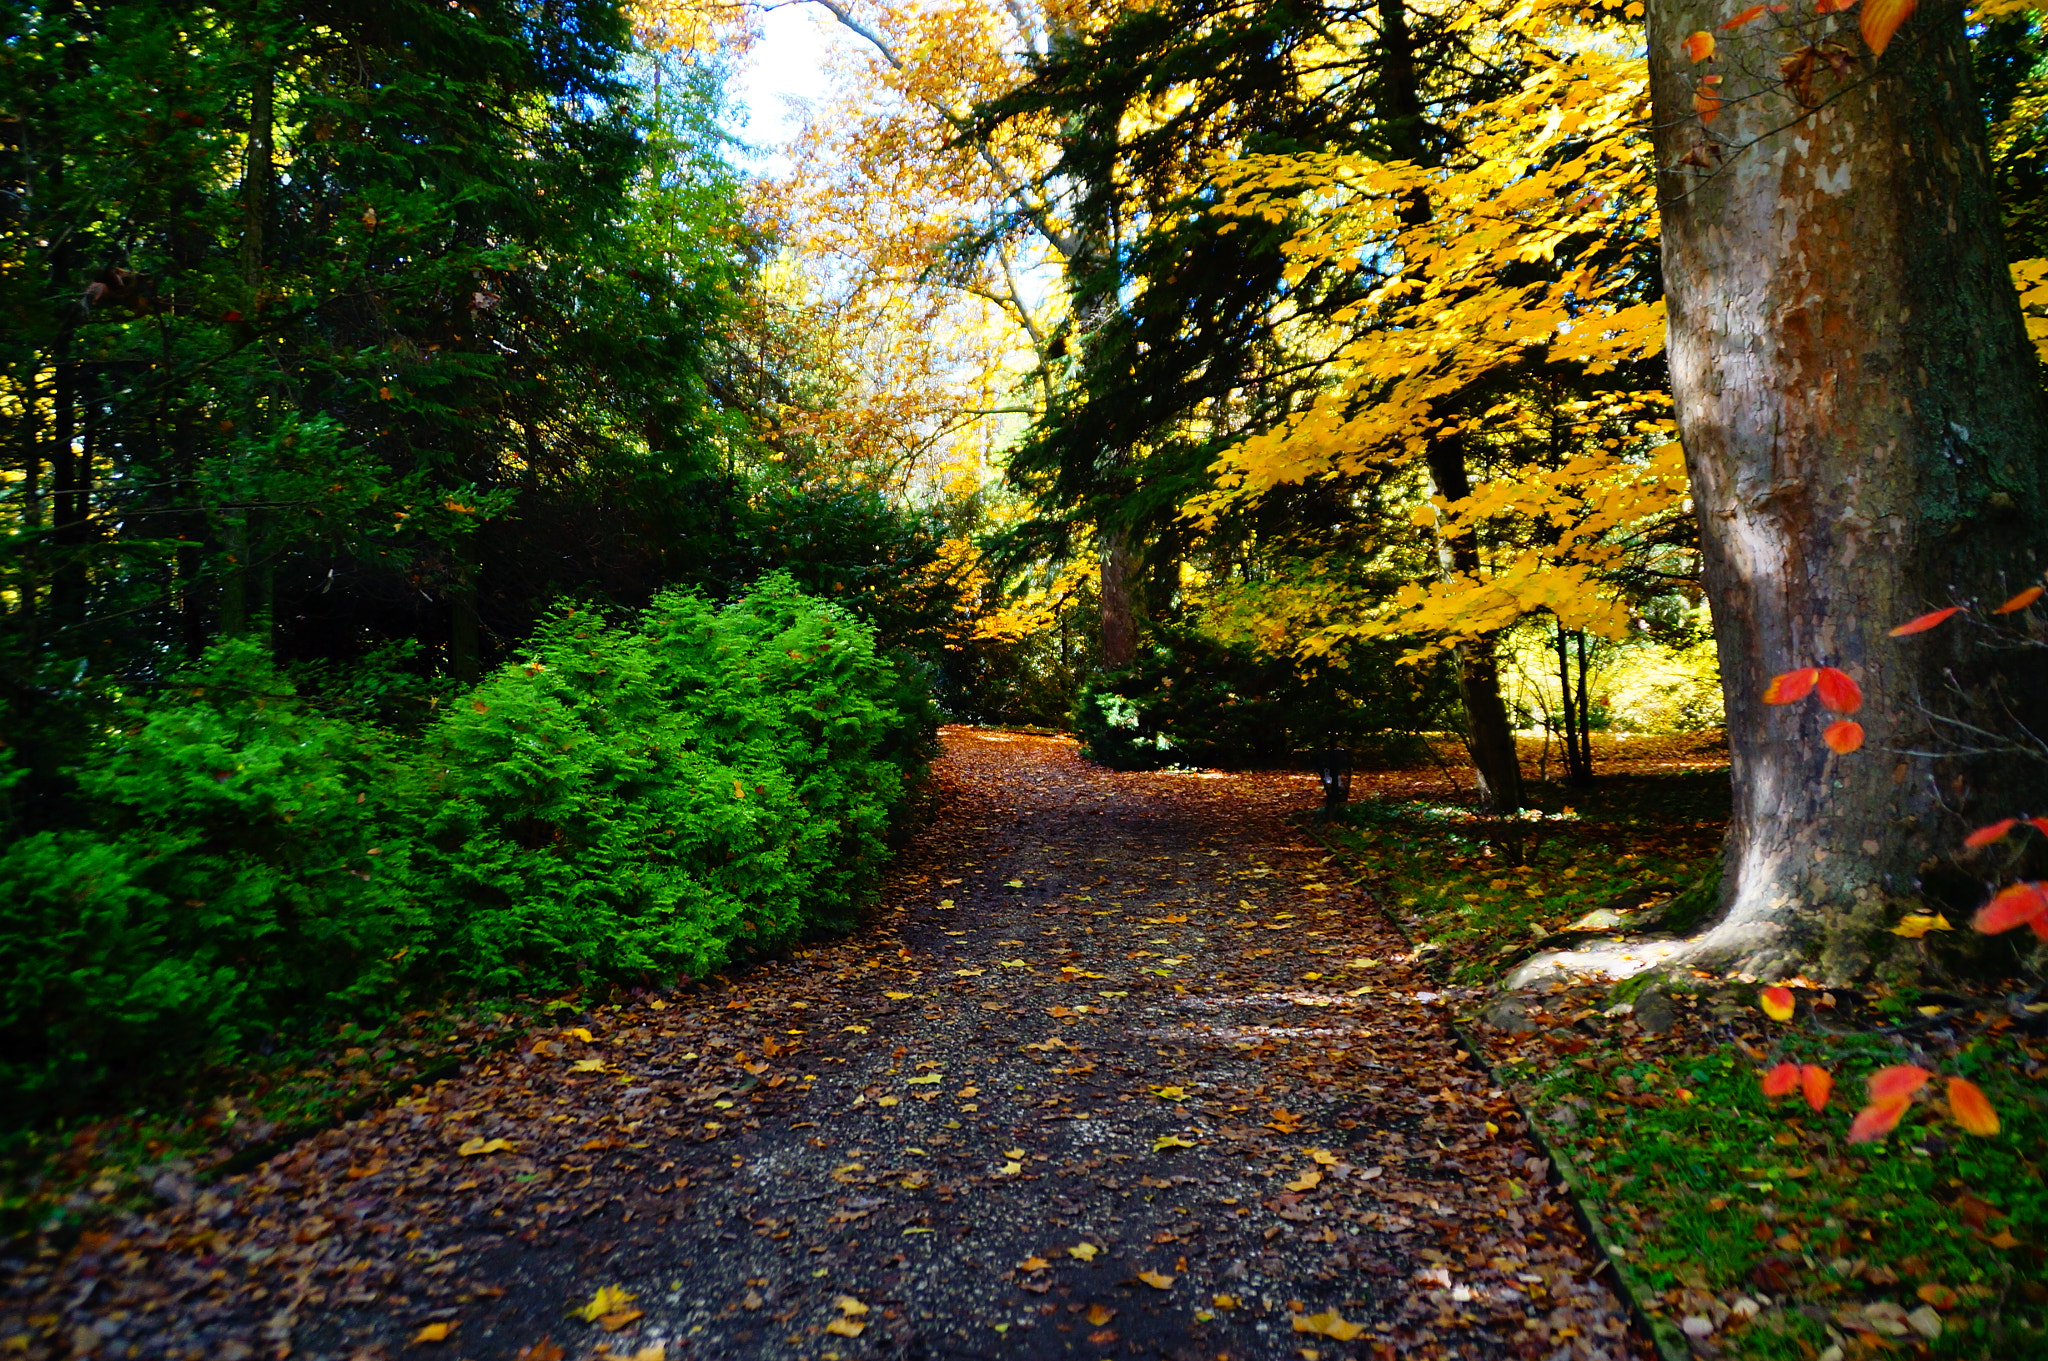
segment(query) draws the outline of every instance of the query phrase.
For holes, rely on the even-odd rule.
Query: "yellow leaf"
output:
[[[1314,1170],[1307,1170],[1295,1179],[1286,1183],[1285,1188],[1290,1191],[1297,1192],[1304,1192],[1315,1188],[1320,1185],[1323,1178],[1321,1172]]]
[[[607,1066],[606,1061],[598,1058],[590,1058],[577,1061],[570,1066],[570,1072],[600,1072],[605,1070]]]
[[[864,1315],[869,1311],[869,1307],[855,1297],[842,1294],[834,1299],[834,1306],[847,1315],[852,1316]]]
[[[1238,1297],[1227,1294],[1218,1294],[1213,1296],[1212,1301],[1213,1307],[1224,1310],[1233,1310],[1239,1307],[1240,1301]]]
[[[883,994],[886,998],[893,1000],[907,1000],[914,997],[913,993],[897,991],[888,991]]]
[[[469,1157],[509,1151],[514,1151],[515,1146],[506,1139],[498,1138],[486,1140],[481,1137],[475,1137],[462,1144],[457,1151],[459,1156]]]
[[[1011,887],[1023,887],[1025,882],[1020,879],[1016,879],[1006,882],[1006,886]]]
[[[826,1333],[852,1338],[860,1337],[866,1326],[865,1322],[842,1317],[831,1320],[825,1327]]]
[[[1024,1166],[1021,1162],[1013,1160],[1003,1163],[998,1170],[998,1175],[1007,1176],[1013,1176],[1021,1174]]]
[[[564,1036],[577,1038],[587,1043],[594,1043],[594,1037],[588,1029],[583,1027],[574,1027],[561,1032]]]
[[[1091,1262],[1099,1255],[1100,1249],[1094,1244],[1085,1242],[1067,1248],[1068,1255],[1084,1262]]]
[[[603,1317],[626,1309],[637,1296],[618,1286],[606,1286],[598,1289],[588,1303],[573,1312],[585,1322],[597,1322]]]
[[[1313,1315],[1291,1314],[1291,1324],[1295,1332],[1327,1336],[1340,1341],[1354,1340],[1366,1330],[1364,1324],[1345,1321],[1337,1311],[1333,1309]]]
[[[458,1325],[458,1321],[428,1323],[420,1328],[412,1340],[414,1344],[437,1343],[445,1341]]]
[[[1918,914],[1908,914],[1902,918],[1898,924],[1890,929],[1891,933],[1909,939],[1920,939],[1932,931],[1948,931],[1953,929],[1943,914],[1926,915]]]
[[[1186,1100],[1188,1095],[1184,1089],[1178,1086],[1151,1087],[1154,1095],[1163,1100],[1176,1102]]]
[[[908,1079],[906,1085],[934,1085],[939,1083],[942,1079],[941,1075],[937,1073],[930,1073],[925,1075]]]
[[[605,1332],[616,1332],[645,1315],[643,1310],[630,1307],[600,1316],[595,1322]]]
[[[666,1349],[665,1344],[658,1343],[642,1348],[633,1354],[631,1361],[666,1361]]]
[[[1895,32],[1915,10],[1917,0],[1865,0],[1858,28],[1874,55],[1881,56]]]
[[[1323,1149],[1309,1149],[1309,1154],[1316,1163],[1322,1166],[1334,1166],[1339,1160],[1335,1154]]]
[[[1026,1258],[1018,1264],[1018,1269],[1026,1271],[1037,1271],[1046,1269],[1052,1264],[1047,1260],[1034,1255]]]
[[[1154,1140],[1152,1147],[1154,1152],[1161,1152],[1177,1148],[1190,1148],[1199,1147],[1196,1143],[1182,1139],[1173,1135],[1164,1135]]]
[[[1174,1276],[1153,1271],[1144,1271],[1137,1274],[1137,1279],[1156,1289],[1164,1290],[1170,1288],[1175,1280]]]

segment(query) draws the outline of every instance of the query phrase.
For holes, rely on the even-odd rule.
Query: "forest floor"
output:
[[[514,1045],[360,1119],[306,1139],[250,1173],[204,1185],[171,1170],[154,1178],[155,1209],[116,1214],[1,1263],[0,1354],[225,1361],[265,1358],[860,1358],[1616,1358],[1648,1355],[1510,1100],[1458,1047],[1444,987],[1303,826],[1317,788],[1300,773],[1110,773],[1082,762],[1066,739],[948,729],[933,822],[898,861],[874,918],[853,937],[793,952],[690,988],[563,1004]]]

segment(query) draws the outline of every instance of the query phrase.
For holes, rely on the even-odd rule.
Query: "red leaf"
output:
[[[1980,933],[1997,934],[2023,923],[2036,923],[2048,909],[2048,884],[2037,882],[2021,882],[2006,887],[1975,915],[1973,925]]]
[[[1688,35],[1683,44],[1685,51],[1692,62],[1697,63],[1711,58],[1715,53],[1716,41],[1712,33],[1704,30],[1699,30]]]
[[[1875,1102],[1859,1111],[1849,1130],[1848,1141],[1853,1144],[1871,1142],[1883,1137],[1895,1128],[1910,1104],[1909,1097],[1897,1097],[1889,1100]]]
[[[1874,54],[1881,56],[1895,32],[1915,10],[1917,0],[1865,0],[1859,26],[1862,36]]]
[[[1962,1078],[1950,1078],[1947,1083],[1948,1102],[1954,1119],[1966,1132],[1987,1138],[1998,1133],[2000,1124],[1998,1116],[1982,1090],[1974,1084]]]
[[[2029,824],[2045,835],[2048,835],[2048,817],[2037,816],[2027,820]]]
[[[1794,997],[1790,990],[1782,986],[1771,986],[1763,989],[1760,995],[1761,1008],[1769,1018],[1781,1022],[1789,1021],[1794,1014],[1795,1008]]]
[[[1823,733],[1823,741],[1832,750],[1840,754],[1850,754],[1862,746],[1865,734],[1861,725],[1851,720],[1840,720],[1828,726]]]
[[[1871,1075],[1867,1081],[1872,1103],[1909,1098],[1923,1087],[1933,1075],[1931,1071],[1914,1065],[1904,1064],[1886,1067]]]
[[[1764,702],[1771,704],[1791,703],[1805,698],[1814,688],[1820,677],[1820,668],[1809,667],[1776,675],[1770,682],[1764,694]]]
[[[1816,0],[1815,13],[1821,15],[1846,10],[1854,6],[1857,0]]]
[[[2001,840],[2020,820],[2016,818],[2008,818],[1979,828],[1971,832],[1962,843],[1966,848],[1975,849]]]
[[[1765,12],[1766,6],[1759,3],[1741,11],[1719,26],[1723,30],[1729,30],[1751,22]]]
[[[2045,588],[2039,584],[2028,588],[2015,595],[1993,610],[1994,614],[2012,613],[2025,608],[2041,597]]]
[[[1831,1074],[1817,1066],[1808,1064],[1800,1067],[1799,1072],[1800,1084],[1804,1098],[1812,1109],[1817,1112],[1825,1108],[1830,1098],[1833,1082]]]
[[[223,314],[222,321],[232,323],[244,321],[243,315],[237,310],[229,310]]]
[[[1761,1080],[1762,1089],[1765,1096],[1773,1099],[1786,1095],[1800,1085],[1801,1072],[1799,1065],[1784,1061],[1763,1074]]]
[[[1700,87],[1694,91],[1693,105],[1703,124],[1710,123],[1718,116],[1722,101],[1717,88],[1722,79],[1718,74],[1701,77]]]
[[[1962,607],[1948,607],[1918,616],[1889,631],[1889,636],[1898,637],[1920,633],[1933,628],[1960,611]]]
[[[1845,673],[1834,667],[1818,668],[1816,687],[1818,696],[1824,707],[1839,713],[1853,713],[1861,707],[1864,695],[1856,682]]]

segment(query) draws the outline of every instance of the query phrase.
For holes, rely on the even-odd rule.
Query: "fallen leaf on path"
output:
[[[422,1326],[412,1339],[413,1345],[444,1342],[458,1326],[458,1322],[434,1322]]]
[[[602,1317],[625,1310],[636,1299],[636,1295],[618,1286],[603,1286],[596,1291],[589,1302],[573,1312],[585,1322],[598,1322]]]
[[[485,1139],[481,1137],[475,1137],[463,1143],[457,1150],[459,1156],[470,1157],[500,1152],[515,1151],[515,1146],[508,1140],[501,1138]]]
[[[1155,1289],[1164,1290],[1170,1288],[1176,1278],[1174,1276],[1154,1271],[1139,1272],[1136,1278]]]
[[[1290,1319],[1293,1330],[1298,1333],[1306,1333],[1330,1337],[1340,1341],[1351,1341],[1366,1331],[1365,1324],[1345,1321],[1337,1311],[1332,1309],[1315,1315],[1292,1314]]]
[[[1084,1262],[1091,1262],[1099,1255],[1100,1249],[1094,1244],[1085,1242],[1067,1248],[1068,1255]]]

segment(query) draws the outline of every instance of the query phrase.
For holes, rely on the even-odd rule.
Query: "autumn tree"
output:
[[[2009,276],[1961,0],[1827,0],[1741,8],[1729,0],[1648,0],[1648,37],[1673,390],[1695,499],[1726,695],[1735,799],[1718,923],[1694,944],[1693,962],[1781,977],[1812,966],[1825,980],[1853,979],[1871,965],[1871,939],[1908,903],[1927,899],[1967,913],[1978,881],[1948,868],[1964,828],[2037,805],[2048,774],[2016,744],[1958,738],[1943,713],[1993,731],[2008,717],[2036,726],[2048,703],[2048,678],[2029,652],[1985,649],[1960,629],[1895,640],[1888,629],[1929,609],[2007,595],[2048,566],[2048,473],[2040,380]],[[1809,710],[1764,706],[1771,675],[1806,666],[1836,666],[1861,685],[1864,748],[1840,755],[1801,732]]]

